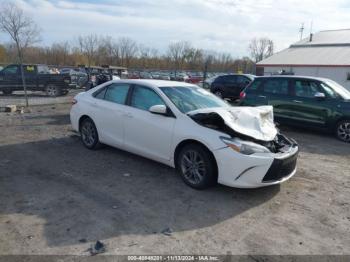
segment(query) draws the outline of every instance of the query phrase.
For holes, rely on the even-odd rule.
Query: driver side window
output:
[[[296,80],[295,83],[295,96],[299,97],[312,98],[314,97],[317,92],[322,92],[322,91],[316,82],[304,80]]]
[[[150,107],[154,106],[155,105],[165,105],[165,104],[158,94],[152,90],[148,88],[136,85],[134,88],[133,93],[131,99],[131,106],[139,109],[148,111]]]

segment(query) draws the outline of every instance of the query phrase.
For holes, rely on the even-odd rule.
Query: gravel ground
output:
[[[82,146],[77,135],[72,132],[69,123],[69,104],[32,107],[32,112],[24,114],[0,113],[0,254],[40,254],[83,255],[95,240],[100,240],[107,245],[106,254],[289,254],[350,254],[350,145],[338,141],[332,137],[299,130],[285,129],[285,133],[299,142],[301,149],[298,172],[291,180],[279,186],[250,190],[243,190],[220,186],[204,191],[197,191],[185,186],[178,175],[170,168],[152,161],[109,147],[96,151],[89,151]],[[170,227],[169,236],[161,232]]]
[[[70,103],[72,99],[75,95],[76,94],[82,91],[82,90],[71,89],[68,94],[64,96],[54,97],[49,97],[43,92],[36,92],[28,91],[28,100],[30,105],[47,105],[51,104]],[[24,106],[25,104],[25,99],[24,92],[22,91],[16,91],[11,95],[7,96],[2,94],[0,94],[0,107],[6,106],[7,105],[11,105]]]

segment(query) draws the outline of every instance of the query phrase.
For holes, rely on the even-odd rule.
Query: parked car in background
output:
[[[208,74],[208,78],[203,81],[203,88],[208,89],[210,89],[211,85],[215,80],[218,76],[215,76],[214,74],[214,76],[210,74],[209,76]]]
[[[70,76],[71,80],[70,86],[73,88],[83,88],[86,84],[88,81],[88,75],[85,73],[78,70],[74,68],[63,68],[61,69],[60,70],[60,74],[66,74]]]
[[[171,80],[169,73],[160,71],[153,71],[155,72],[151,72],[152,77],[153,79],[164,80]]]
[[[189,83],[196,84],[202,81],[203,81],[203,73],[201,72],[188,72],[187,75],[188,75],[188,79],[184,80]]]
[[[67,94],[70,87],[71,80],[69,75],[54,74],[50,74],[50,71],[47,65],[26,64],[23,65],[25,78],[27,90],[32,91],[44,91],[49,96],[57,96]],[[21,70],[21,66],[16,64],[12,64],[7,66],[2,70],[0,72],[0,91],[7,95],[12,94],[13,91],[23,90],[23,86]]]
[[[217,76],[219,77],[215,78],[210,87],[210,91],[216,95],[217,96],[224,99],[227,98],[227,99],[236,100],[240,98],[240,94],[245,87],[253,81],[254,77],[253,75],[247,74],[224,74],[226,75]]]
[[[324,130],[336,134],[337,138],[346,142],[350,142],[350,92],[345,88],[332,80],[324,78],[297,76],[271,76],[267,77],[258,77],[242,92],[241,105],[249,106],[272,105],[274,109],[275,120],[282,124],[294,125],[304,127],[314,128],[317,130]]]
[[[186,82],[189,77],[188,76],[185,72],[178,71],[176,72],[170,72],[169,77],[170,75],[170,80],[177,81]]]
[[[143,156],[168,165],[177,169],[185,183],[193,188],[200,189],[206,188],[218,182],[228,186],[249,188],[260,187],[282,183],[292,177],[296,172],[296,167],[298,152],[298,147],[295,141],[279,134],[273,123],[272,107],[233,107],[204,89],[194,85],[181,82],[154,80],[120,80],[106,83],[91,90],[79,94],[74,98],[70,116],[73,129],[80,132],[83,145],[89,149],[95,149],[101,143],[120,148]]]

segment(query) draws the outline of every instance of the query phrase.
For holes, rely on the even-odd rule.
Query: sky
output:
[[[6,1],[16,2],[41,28],[42,45],[49,45],[55,42],[67,41],[74,44],[78,36],[90,34],[109,35],[114,38],[123,37],[130,37],[139,43],[150,47],[159,49],[161,53],[165,52],[169,43],[182,40],[191,42],[194,47],[221,52],[228,52],[234,57],[249,55],[248,48],[249,41],[255,37],[267,37],[273,40],[275,44],[275,51],[282,50],[298,40],[300,36],[299,29],[304,22],[304,37],[310,33],[311,20],[313,25],[313,32],[324,30],[350,28],[350,7],[349,0],[222,0],[79,0],[0,0],[0,4]],[[7,41],[6,35],[0,34],[0,42]]]

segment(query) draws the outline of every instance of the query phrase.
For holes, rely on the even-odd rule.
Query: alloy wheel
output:
[[[83,142],[87,147],[92,147],[96,141],[97,137],[97,134],[92,122],[88,121],[85,121],[81,129],[81,133]]]
[[[183,154],[183,156],[181,160],[181,169],[184,176],[191,184],[199,184],[203,179],[206,174],[205,162],[201,155],[197,152],[193,150],[189,150]]]
[[[215,94],[217,97],[222,98],[222,94],[221,91],[216,91]]]
[[[53,86],[48,86],[46,89],[47,95],[51,96],[54,97],[52,96],[57,96],[57,88]]]
[[[339,139],[346,142],[350,142],[350,121],[344,121],[338,125],[337,131],[337,135]]]

